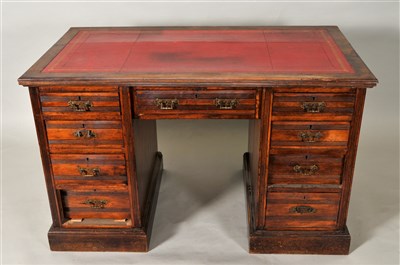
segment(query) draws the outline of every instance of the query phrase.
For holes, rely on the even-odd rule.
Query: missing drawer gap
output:
[[[69,227],[67,228],[74,227],[80,228],[83,227],[102,227],[106,228],[115,227],[129,227],[133,224],[132,223],[131,219],[110,219],[90,218],[84,218],[80,219],[71,219],[63,223],[63,227]]]

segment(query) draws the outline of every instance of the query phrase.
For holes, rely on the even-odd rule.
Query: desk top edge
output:
[[[20,85],[33,87],[37,86],[52,85],[98,85],[143,86],[186,86],[201,85],[224,86],[274,87],[275,86],[301,86],[372,87],[376,85],[378,81],[355,51],[337,26],[236,26],[232,27],[218,26],[213,26],[209,27],[72,27],[27,71],[18,79]],[[312,29],[322,29],[327,30],[353,69],[355,73],[321,73],[293,74],[271,73],[231,73],[227,72],[223,73],[214,72],[200,73],[179,73],[175,74],[167,73],[106,73],[102,72],[84,73],[44,73],[43,70],[75,36],[80,31],[90,31],[105,30],[109,31],[120,30],[138,30],[142,31],[151,30],[286,30],[289,29],[297,30]]]

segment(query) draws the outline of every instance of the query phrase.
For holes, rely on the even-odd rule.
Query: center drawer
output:
[[[136,118],[147,119],[177,119],[205,118],[244,119],[254,119],[258,118],[259,104],[259,99],[257,91],[253,89],[199,89],[187,88],[173,89],[159,88],[145,89],[137,88],[134,93],[134,110]]]

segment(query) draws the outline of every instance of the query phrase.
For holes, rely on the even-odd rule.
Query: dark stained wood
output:
[[[149,247],[150,238],[152,233],[153,224],[156,208],[158,197],[163,169],[163,157],[161,152],[157,152],[155,161],[150,181],[149,182],[149,187],[146,198],[146,201],[143,208],[143,217],[142,221],[143,225],[143,229],[147,236],[147,243]]]
[[[104,91],[98,91],[98,87],[90,88],[92,87],[75,87],[71,90],[67,87],[55,87],[53,92],[48,92],[49,88],[40,88],[40,97],[43,114],[45,119],[68,120],[74,120],[78,119],[85,120],[99,119],[102,120],[115,119],[120,120],[120,109],[119,96],[117,91],[114,91],[114,87],[105,87]],[[82,102],[88,102],[91,106],[89,110],[85,111],[77,111],[69,106],[69,101]],[[77,89],[83,89],[80,91]]]
[[[342,229],[346,224],[348,209],[350,200],[350,196],[352,184],[355,165],[360,132],[365,99],[366,93],[366,89],[358,89],[356,94],[355,109],[355,113],[354,118],[352,122],[351,127],[348,145],[349,149],[348,153],[345,158],[343,170],[343,182],[343,189],[338,220],[338,229]]]
[[[139,119],[164,119],[194,119],[200,116],[206,119],[208,115],[212,118],[221,118],[225,119],[234,118],[253,119],[257,117],[258,108],[257,95],[256,90],[238,90],[215,88],[198,88],[190,90],[186,88],[177,89],[157,88],[138,88],[134,94],[134,105],[135,117]],[[217,99],[230,101],[235,100],[237,103],[233,109],[220,109],[216,104]],[[161,100],[175,100],[176,102],[174,109],[161,109],[157,106],[156,101]]]
[[[44,173],[50,207],[53,223],[53,227],[60,227],[63,218],[61,208],[60,200],[58,192],[56,191],[53,176],[51,170],[51,161],[49,157],[49,147],[47,137],[45,130],[45,124],[43,116],[41,109],[41,105],[39,93],[39,89],[35,87],[30,87],[29,90],[32,107],[36,129],[40,150],[42,160],[42,164]]]
[[[147,199],[150,192],[151,188],[150,184],[152,180],[152,176],[155,162],[156,162],[156,155],[158,151],[157,141],[156,120],[133,120],[133,127],[134,139],[138,139],[135,142],[136,171],[138,187],[138,193],[139,203],[141,211],[143,211]]]
[[[244,154],[248,157],[249,162],[245,171],[249,174],[248,181],[249,183],[244,186],[251,191],[248,192],[251,194],[248,203],[253,205],[254,208],[259,202],[259,190],[253,187],[257,187],[261,170],[260,165],[261,165],[260,160],[261,151],[260,153],[261,125],[262,121],[258,119],[253,119],[249,121],[248,140],[248,153]],[[253,215],[251,222],[258,222],[258,219],[256,220]]]
[[[49,241],[51,250],[56,251],[114,251],[121,252],[125,251],[138,252],[148,252],[148,240],[146,235],[143,231],[135,229],[119,229],[115,228],[107,229],[98,229],[60,228],[51,227],[48,234]]]
[[[257,229],[254,221],[253,221],[255,212],[256,212],[251,194],[253,189],[250,179],[249,160],[249,153],[245,153],[243,159],[243,175],[245,186],[245,193],[247,205],[248,228],[249,240],[249,253],[265,254],[269,253],[274,254],[313,254],[346,255],[349,253],[350,243],[350,235],[346,227],[342,230],[335,230],[329,231],[325,230],[319,231],[318,230],[310,231],[305,230],[299,231],[294,230],[286,231],[274,230],[276,231]]]
[[[313,230],[321,229],[326,230],[332,230],[336,227],[339,204],[340,193],[293,193],[269,192],[267,197],[266,226],[266,230],[293,230],[298,229],[305,230],[305,228],[313,228]],[[295,212],[296,207],[307,207],[307,209],[312,209],[312,212]]]
[[[122,124],[125,146],[126,146],[125,150],[126,166],[128,177],[129,196],[131,201],[131,211],[133,226],[136,227],[142,227],[141,219],[141,215],[138,190],[138,184],[136,162],[134,141],[133,128],[133,120],[131,101],[131,93],[128,87],[120,87],[119,89],[120,97]]]
[[[53,222],[48,235],[51,250],[61,251],[148,251],[163,167],[162,154],[158,153],[156,119],[250,119],[248,149],[244,156],[243,176],[245,185],[249,228],[249,253],[349,254],[350,238],[346,223],[366,89],[377,85],[377,81],[336,26],[319,27],[211,27],[73,28],[18,80],[21,85],[29,86]],[[260,54],[267,54],[264,46],[266,34],[279,39],[287,29],[302,41],[304,32],[322,33],[331,45],[326,55],[331,65],[324,63],[317,71],[310,63],[318,57],[298,66],[300,57],[292,58],[293,50],[285,50],[288,46],[273,45],[279,52],[275,70]],[[99,38],[120,38],[119,47],[102,59],[71,55],[71,47],[83,33],[99,42]],[[149,57],[128,62],[124,72],[117,66],[127,61],[121,61],[133,37],[138,38],[142,34],[140,47]],[[163,38],[176,43],[180,50],[174,53],[158,54],[156,47]],[[220,51],[224,56],[215,53],[215,47],[225,47],[227,41],[239,42],[242,50]],[[156,103],[159,99],[180,101],[173,109],[160,108]],[[185,42],[208,36],[204,47],[179,43],[183,35]],[[232,109],[216,107],[217,100],[238,100]],[[298,56],[315,55],[313,49],[298,51]],[[63,64],[64,55],[74,57],[70,64]],[[197,47],[191,57],[183,53]],[[258,49],[259,57],[253,50],[242,47]],[[168,43],[166,50],[176,47]],[[102,48],[113,46],[104,42]],[[160,72],[150,72],[155,66]],[[241,64],[231,58],[240,58]]]
[[[131,218],[130,209],[130,204],[128,192],[103,191],[79,192],[62,190],[61,194],[63,203],[64,215],[67,218],[75,219],[80,218],[93,218],[124,219]],[[95,208],[87,201],[103,201],[104,203],[101,208]]]
[[[343,160],[343,156],[325,156],[309,154],[304,154],[298,155],[270,155],[269,173],[269,177],[268,181],[269,185],[278,184],[341,184],[341,179]],[[304,173],[295,171],[295,166],[299,166],[305,169]],[[308,169],[313,166],[318,166],[317,170],[313,172]]]
[[[268,171],[269,159],[271,131],[271,117],[273,97],[271,89],[263,89],[262,100],[261,117],[260,136],[261,134],[260,141],[259,149],[260,154],[259,167],[259,175],[256,183],[254,183],[257,191],[255,191],[256,198],[257,220],[256,225],[257,229],[263,229],[265,222],[266,196],[266,188],[268,184]]]
[[[347,227],[345,230],[333,231],[272,231],[250,234],[250,253],[277,254],[307,254],[330,255],[345,255],[349,254],[350,242],[351,239]]]
[[[49,242],[51,250],[56,251],[117,251],[122,252],[126,251],[139,252],[145,252],[149,251],[149,244],[156,207],[163,168],[162,154],[158,152],[155,160],[150,182],[150,186],[143,212],[143,227],[139,228],[122,228],[125,224],[114,225],[110,227],[111,220],[107,219],[99,226],[96,225],[96,219],[87,226],[83,220],[81,225],[67,225],[64,223],[63,228],[59,228],[51,227],[48,234]],[[129,220],[128,219],[128,225],[131,226]]]
[[[243,156],[243,178],[245,190],[246,209],[248,225],[248,235],[254,234],[257,229],[257,223],[258,219],[256,215],[256,209],[254,192],[256,187],[257,183],[253,183],[254,173],[252,173],[252,169],[250,167],[252,162],[250,157],[250,153],[246,152]],[[255,176],[258,177],[258,175]]]
[[[347,142],[349,133],[349,124],[347,123],[341,124],[306,122],[281,123],[275,122],[272,126],[271,142],[271,146],[300,145],[306,146],[321,145],[327,146],[332,145],[338,145],[347,146]],[[312,140],[312,142],[305,141],[301,136],[304,133],[314,135],[318,134],[320,136],[317,138]]]
[[[67,154],[63,155],[59,154],[51,154],[52,168],[55,179],[70,177],[81,178],[87,178],[97,179],[102,177],[111,176],[115,177],[122,176],[126,177],[125,157],[123,154],[97,155],[88,154],[84,155],[84,154],[77,155]],[[99,172],[94,176],[88,176],[86,177],[81,175],[79,168],[84,168],[88,169],[97,168]]]

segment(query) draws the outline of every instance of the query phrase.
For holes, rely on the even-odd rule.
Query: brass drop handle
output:
[[[296,207],[292,207],[289,209],[289,213],[293,213],[306,214],[316,213],[317,211],[318,210],[310,206],[294,206]]]
[[[227,110],[231,109],[235,109],[239,103],[240,102],[236,99],[220,99],[216,98],[215,100],[215,104],[219,109],[223,109]]]
[[[301,104],[301,108],[306,112],[311,113],[318,113],[323,112],[326,106],[326,103],[324,102],[304,102]]]
[[[88,205],[92,208],[98,209],[102,209],[106,207],[104,206],[109,202],[106,200],[93,199],[89,199],[85,201],[82,203]]]
[[[78,166],[78,170],[81,176],[86,177],[92,177],[97,176],[101,173],[100,172],[99,168],[95,167],[95,168],[82,167]]]
[[[94,138],[96,137],[96,133],[91,130],[85,129],[81,129],[83,130],[78,130],[73,133],[73,135],[77,138],[82,138],[89,139]]]
[[[314,175],[319,169],[320,168],[316,165],[315,164],[310,166],[303,166],[296,164],[293,168],[294,172],[298,173],[302,175]]]
[[[176,99],[158,99],[158,97],[155,101],[155,104],[159,109],[164,110],[171,110],[176,109],[176,108],[179,103],[180,102]]]
[[[306,131],[308,132],[303,132],[299,133],[299,137],[300,137],[302,142],[306,142],[310,143],[318,141],[323,135],[321,132],[316,132]]]
[[[93,106],[93,104],[89,101],[79,101],[81,100],[75,101],[72,100],[68,102],[69,107],[74,111],[77,112],[85,112],[90,111]]]

